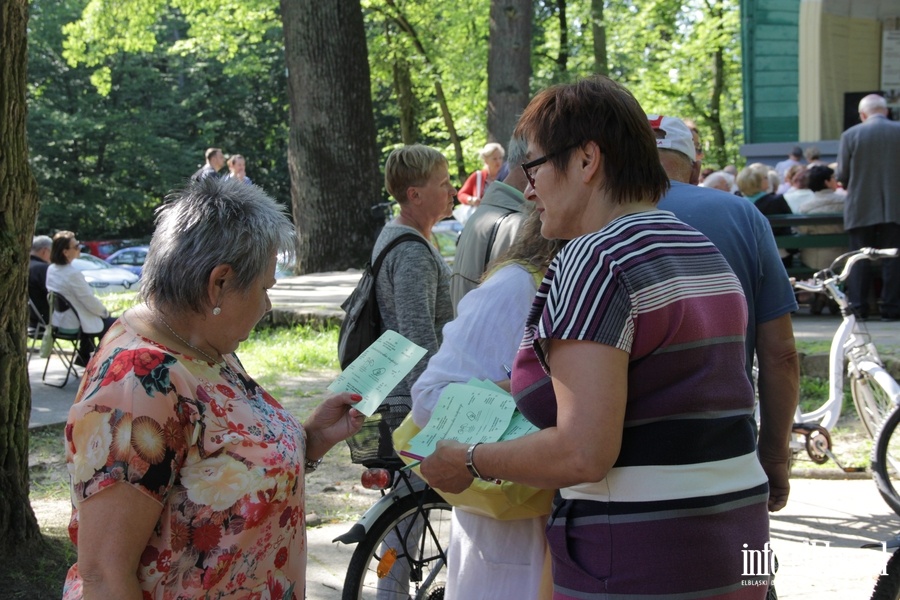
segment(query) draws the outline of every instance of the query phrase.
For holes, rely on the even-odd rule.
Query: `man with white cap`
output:
[[[790,314],[798,308],[792,288],[778,253],[768,221],[752,204],[741,198],[718,190],[696,186],[701,166],[696,159],[695,147],[691,132],[679,118],[657,115],[647,115],[651,126],[656,134],[660,160],[670,179],[671,188],[659,204],[659,208],[674,213],[678,218],[701,232],[715,244],[740,280],[748,305],[748,325],[746,337],[748,377],[751,371],[754,353],[758,356],[759,368],[758,391],[761,415],[758,447],[761,463],[768,476],[770,489],[769,511],[777,511],[785,506],[789,492],[790,436],[799,394],[799,360],[796,352]]]

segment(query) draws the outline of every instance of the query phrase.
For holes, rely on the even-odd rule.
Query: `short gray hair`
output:
[[[504,149],[501,144],[494,142],[488,142],[479,152],[479,156],[482,160],[486,160],[490,156],[496,153],[499,153],[502,159],[505,155]]]
[[[45,249],[49,249],[52,245],[52,240],[49,236],[43,235],[38,235],[33,237],[31,248],[32,253],[38,252]]]
[[[199,313],[208,308],[207,283],[211,272],[217,265],[228,264],[235,270],[237,290],[248,290],[254,280],[262,274],[275,254],[288,260],[293,259],[296,245],[295,229],[285,213],[285,209],[258,187],[233,179],[209,177],[189,184],[183,189],[170,193],[165,204],[157,210],[156,227],[142,274],[141,296],[164,312],[192,310]]]
[[[527,153],[527,139],[513,136],[508,143],[508,148],[507,161],[510,165],[510,167],[519,167],[525,160]]]

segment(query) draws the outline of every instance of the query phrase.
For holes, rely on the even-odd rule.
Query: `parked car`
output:
[[[86,253],[98,258],[104,259],[120,248],[127,244],[122,240],[102,240],[100,241],[81,241],[82,253]]]
[[[148,246],[138,246],[134,247],[123,248],[113,253],[104,259],[108,263],[114,266],[126,269],[134,273],[140,277],[142,273],[142,268],[146,258],[149,248]]]
[[[72,265],[82,273],[88,283],[98,295],[133,290],[137,291],[139,284],[139,277],[135,274],[128,270],[113,266],[91,255],[82,253],[80,257],[73,260]]]

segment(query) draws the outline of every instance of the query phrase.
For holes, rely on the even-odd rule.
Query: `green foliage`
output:
[[[42,197],[37,232],[68,228],[85,238],[145,237],[152,228],[152,212],[170,189],[180,184],[200,165],[205,147],[216,146],[247,157],[249,176],[281,202],[290,203],[290,184],[287,166],[288,105],[279,3],[267,0],[33,0],[29,36],[29,132],[32,164]],[[427,0],[362,0],[371,73],[371,88],[381,164],[389,151],[401,143],[401,103],[410,118],[406,139],[437,147],[454,162],[455,148],[447,125],[452,122],[462,151],[461,173],[480,167],[477,151],[486,141],[487,65],[491,0],[434,3]],[[630,88],[648,112],[672,114],[696,120],[706,146],[706,164],[737,162],[741,135],[739,0],[624,0],[604,6],[610,75]],[[589,0],[534,0],[531,92],[589,75],[594,68]],[[714,85],[717,51],[724,84],[719,95]],[[447,116],[439,105],[438,87],[446,100]],[[410,96],[400,103],[402,89]]]
[[[738,0],[656,0],[612,3],[606,11],[611,76],[630,88],[648,113],[672,114],[697,122],[706,150],[705,163],[720,167],[739,161],[739,148],[742,141],[742,107]],[[719,105],[715,104],[715,75],[717,51],[722,56],[721,73],[724,84]],[[724,145],[716,144],[715,133],[718,126],[724,135]]]
[[[200,165],[206,146],[221,146],[227,154],[240,153],[246,157],[248,175],[278,200],[290,203],[290,187],[286,165],[287,107],[282,35],[273,4],[268,2],[268,20],[233,38],[248,43],[214,55],[208,46],[179,45],[191,28],[180,9],[158,2],[157,21],[144,32],[112,30],[137,39],[129,41],[118,40],[108,31],[100,44],[101,28],[116,26],[84,0],[33,1],[29,45],[29,138],[31,163],[38,181],[41,203],[36,232],[49,233],[63,228],[75,231],[82,239],[146,237],[152,232],[153,211],[171,189],[182,184]],[[145,47],[143,38],[152,33],[155,44]],[[98,90],[92,82],[108,81]],[[249,13],[237,11],[234,18],[241,18]],[[234,57],[228,64],[217,59]]]
[[[487,56],[489,32],[489,0],[476,0],[464,3],[437,3],[421,0],[398,2],[391,0],[364,0],[369,57],[379,145],[387,153],[401,142],[399,108],[396,98],[396,70],[405,64],[409,70],[415,101],[418,142],[435,147],[451,158],[454,152],[435,94],[435,82],[442,86],[457,133],[461,139],[467,172],[482,166],[476,152],[486,143]]]

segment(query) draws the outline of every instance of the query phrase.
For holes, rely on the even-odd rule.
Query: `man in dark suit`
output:
[[[204,165],[193,174],[191,178],[192,181],[199,181],[209,177],[220,177],[219,172],[226,163],[224,155],[221,149],[217,148],[208,148],[205,153],[205,157],[206,161]]]
[[[43,235],[33,237],[30,258],[28,288],[29,297],[35,305],[45,322],[49,322],[48,291],[46,287],[46,276],[49,264],[52,241],[50,237]],[[32,327],[37,326],[37,318],[34,314],[29,313],[29,322]]]
[[[900,246],[900,172],[897,162],[900,151],[900,124],[887,119],[888,110],[885,98],[876,94],[869,94],[860,101],[858,110],[861,123],[850,128],[841,135],[839,150],[839,180],[848,193],[844,210],[844,226],[848,234],[851,251],[863,247],[894,248]],[[882,320],[900,320],[900,259],[886,259],[883,263],[883,284],[880,309]],[[859,317],[867,319],[869,311],[868,297],[871,284],[869,264],[856,265],[848,281],[848,294],[851,305]]]

